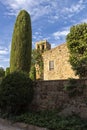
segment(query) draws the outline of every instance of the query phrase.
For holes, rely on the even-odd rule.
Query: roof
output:
[[[58,49],[58,50],[61,49],[62,49],[62,48],[67,46],[66,43],[61,43],[60,45],[56,46],[56,47],[51,49],[44,52],[43,55],[44,55],[50,52],[55,51]]]

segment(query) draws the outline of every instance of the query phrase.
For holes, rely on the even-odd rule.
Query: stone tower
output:
[[[51,44],[46,40],[42,40],[44,41],[40,41],[36,43],[36,49],[38,49],[42,52],[42,56],[43,58],[43,53],[46,53],[44,52],[51,49]],[[36,79],[43,79],[43,74],[44,73],[40,74],[40,69],[39,65],[36,64],[35,66],[36,68]]]
[[[47,50],[50,50],[51,48],[51,44],[46,40],[42,40],[44,41],[40,41],[36,43],[36,49],[40,49],[42,52],[42,53]]]

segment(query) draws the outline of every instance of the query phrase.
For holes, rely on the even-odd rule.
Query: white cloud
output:
[[[0,0],[0,2],[1,2],[6,5],[9,10],[10,11],[5,14],[10,15],[17,15],[20,10],[22,9],[26,9],[31,15],[33,20],[35,20],[40,17],[46,14],[49,14],[51,12],[51,8],[49,4],[44,6],[43,3],[47,3],[43,0],[39,1],[41,0],[34,1],[36,0],[13,0],[15,1],[11,0],[8,0],[4,1]]]
[[[6,57],[2,58],[4,59],[0,58],[0,67],[3,67],[4,69],[8,67],[6,66],[9,66],[9,58],[4,58]]]
[[[51,48],[53,48],[57,46],[55,45],[57,44],[53,43],[51,44]]]
[[[69,30],[64,30],[62,31],[58,31],[53,33],[54,38],[57,40],[59,40],[61,36],[62,37],[65,37],[69,32]]]
[[[83,0],[81,0],[76,4],[70,6],[72,7],[65,7],[63,10],[63,12],[70,13],[74,13],[72,14],[80,12],[85,6],[83,3]]]
[[[4,68],[3,64],[0,64],[0,67]]]
[[[48,0],[44,1],[46,0],[35,0],[37,1],[33,0],[8,0],[4,1],[0,0],[0,2],[1,2],[6,5],[6,6],[9,10],[10,11],[6,13],[9,15],[17,15],[20,10],[22,9],[26,9],[31,15],[33,21],[38,20],[36,19],[43,17],[41,16],[45,16],[46,17],[47,15],[48,21],[48,22],[53,23],[55,23],[53,22],[59,20],[60,17],[63,17],[63,13],[65,16],[67,13],[72,14],[80,12],[85,6],[83,3],[84,3],[84,0],[79,0],[79,3],[77,0],[74,4],[73,1],[71,2],[68,0],[64,0],[66,1],[61,0],[61,3],[60,0],[55,1],[57,0],[52,1]],[[68,15],[71,16],[73,15]]]
[[[0,57],[0,61],[1,63],[4,62],[9,62],[10,59],[8,57],[1,55]]]
[[[1,65],[0,66],[4,66],[3,67],[7,66],[7,63],[8,65],[10,60],[8,56],[7,56],[3,53],[1,53],[0,58],[0,63]]]
[[[4,54],[5,55],[9,53],[8,49],[6,48],[0,47],[0,54],[3,55]]]
[[[9,58],[5,58],[1,60],[4,62],[9,62],[11,60]]]
[[[8,52],[4,50],[0,50],[0,54],[7,54]]]
[[[79,21],[73,20],[72,21],[74,24],[75,25],[83,23],[87,23],[87,19],[80,19]]]

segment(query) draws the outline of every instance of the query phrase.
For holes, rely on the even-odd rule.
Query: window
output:
[[[42,45],[42,50],[44,50],[44,45]]]
[[[38,44],[37,49],[40,49],[40,46]]]
[[[54,61],[49,61],[49,70],[53,70],[54,68]]]

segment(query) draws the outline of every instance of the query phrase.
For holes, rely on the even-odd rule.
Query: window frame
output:
[[[54,60],[50,60],[52,61],[49,61],[49,68],[50,72],[52,70],[54,70]]]

